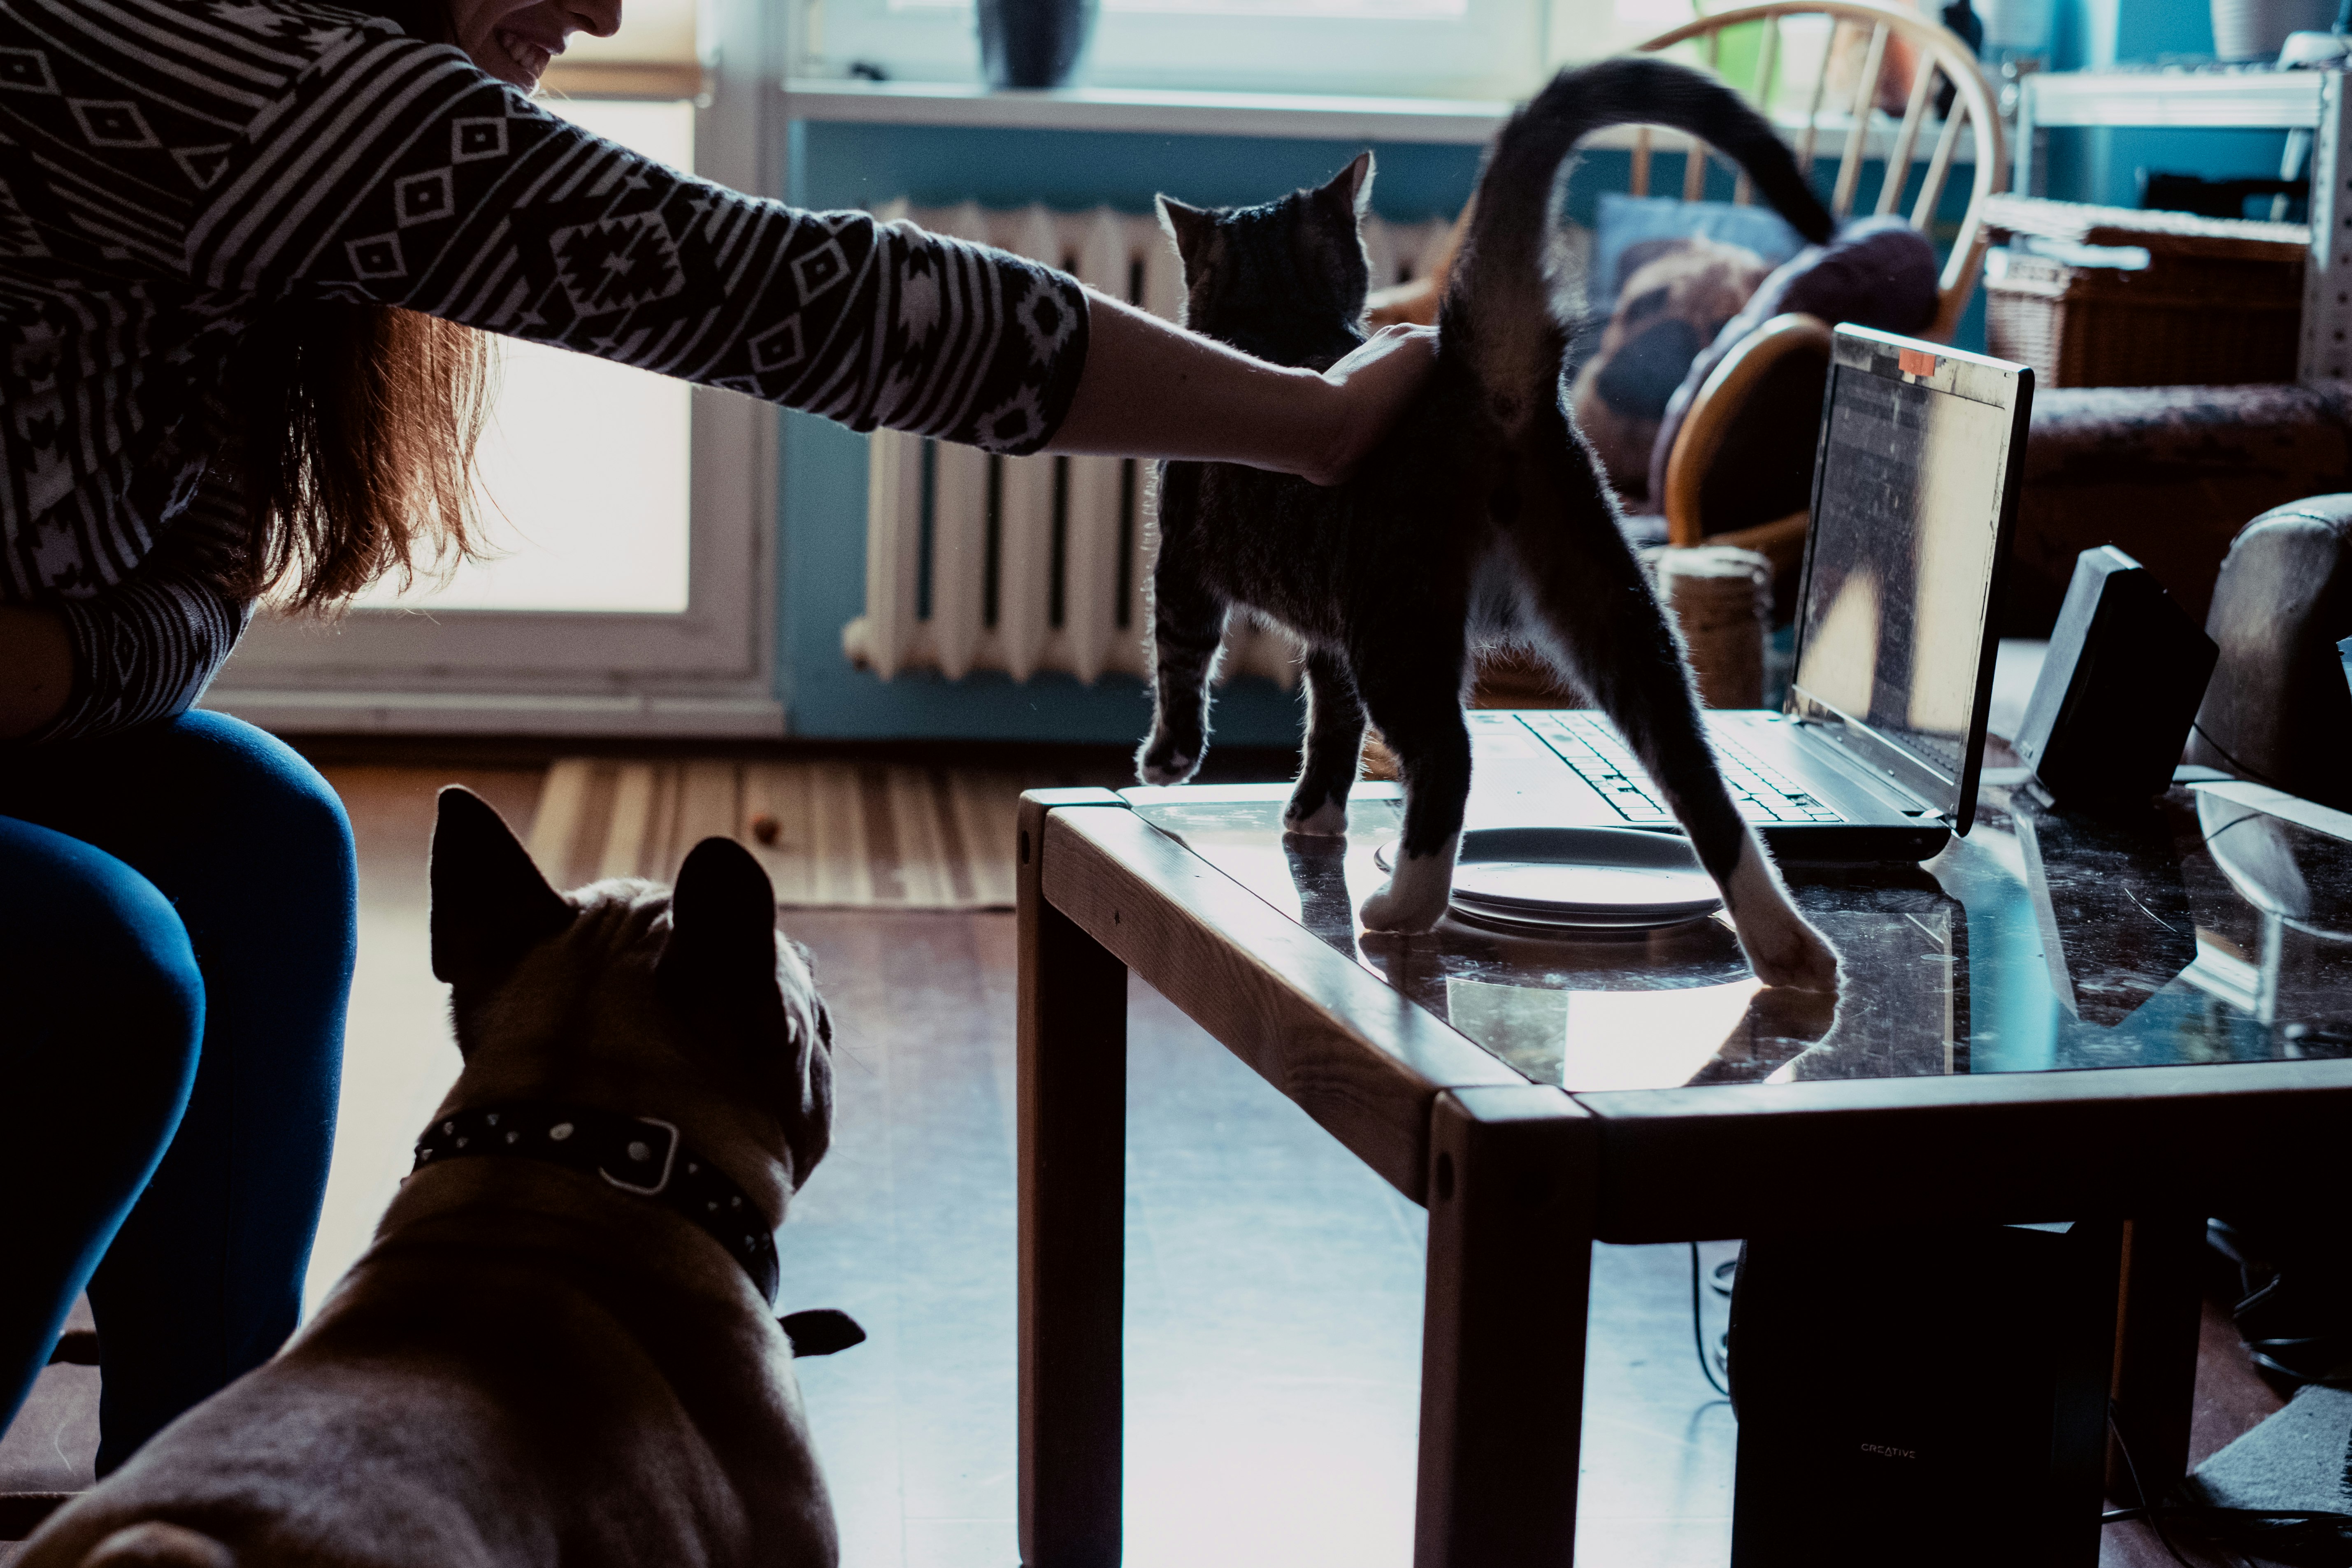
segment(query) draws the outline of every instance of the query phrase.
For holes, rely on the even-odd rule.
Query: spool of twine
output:
[[[1762,704],[1766,647],[1770,625],[1772,567],[1760,553],[1726,546],[1657,549],[1648,552],[1662,602],[1679,626],[1702,701],[1711,709],[1754,708]]]

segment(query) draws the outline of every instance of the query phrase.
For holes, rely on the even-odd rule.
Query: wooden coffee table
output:
[[[2335,1186],[2352,1083],[2352,822],[2241,785],[2176,791],[2140,822],[2086,824],[1989,787],[1976,829],[1925,868],[1791,874],[1796,896],[1844,956],[1839,1009],[1758,990],[1727,931],[1712,922],[1654,938],[1562,944],[1457,927],[1409,940],[1359,932],[1352,909],[1381,879],[1371,854],[1396,831],[1393,786],[1362,785],[1347,841],[1285,839],[1277,828],[1286,785],[1031,792],[1020,813],[1020,1542],[1026,1568],[1106,1568],[1120,1558],[1126,975],[1139,973],[1429,1215],[1415,1556],[1419,1568],[1565,1568],[1573,1553],[1590,1245],[2111,1216],[2126,1220],[2116,1395],[2118,1424],[2149,1483],[2183,1472],[2194,1373],[2203,1215]]]

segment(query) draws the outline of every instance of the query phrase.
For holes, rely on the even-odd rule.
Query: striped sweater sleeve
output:
[[[245,500],[216,463],[199,484],[190,504],[135,568],[119,583],[91,596],[52,600],[47,606],[63,617],[72,648],[75,679],[63,710],[25,744],[84,738],[178,714],[191,708],[233,650],[252,615],[252,604],[231,588],[247,547]]]
[[[863,431],[882,426],[1015,454],[1042,447],[1066,413],[1085,356],[1087,320],[1084,293],[1067,275],[1025,259],[852,212],[809,213],[695,179],[548,114],[450,48],[366,27],[321,57],[249,125],[238,165],[215,185],[188,231],[192,280],[202,289],[274,296],[288,292],[393,304],[824,415]]]

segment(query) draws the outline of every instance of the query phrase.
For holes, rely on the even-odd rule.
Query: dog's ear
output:
[[[666,1003],[682,1013],[716,1012],[753,1023],[771,1008],[781,1016],[782,1001],[778,982],[774,895],[766,872],[748,850],[730,838],[705,838],[688,854],[677,878],[671,905],[671,932],[656,968],[657,987]]]
[[[698,843],[681,867],[672,897],[670,938],[656,965],[656,992],[673,1014],[735,1043],[747,1053],[742,1062],[766,1088],[791,1152],[792,1182],[795,1191],[825,1152],[830,1137],[832,1021],[809,976],[806,951],[778,933],[773,889],[758,859],[733,839],[712,837]]]
[[[472,792],[456,784],[441,790],[430,861],[432,967],[436,978],[450,984],[480,982],[499,976],[532,947],[569,928],[577,910],[550,886],[498,812]]]

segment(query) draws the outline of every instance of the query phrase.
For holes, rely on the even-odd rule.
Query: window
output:
[[[499,559],[466,566],[447,584],[421,583],[404,594],[383,583],[359,601],[363,606],[455,610],[684,612],[688,606],[692,387],[673,379],[543,345],[502,340],[495,407],[484,433],[479,462],[484,513]],[[682,170],[693,169],[694,105],[682,100],[551,100],[546,107],[609,139]]]
[[[509,342],[482,465],[495,560],[402,595],[382,584],[336,623],[260,617],[205,701],[278,730],[536,730],[568,732],[779,733],[782,716],[772,693],[772,411],[763,404],[561,351]],[[702,9],[722,25],[698,32],[696,0],[630,0],[627,26],[613,40],[581,39],[549,75],[546,106],[644,153],[748,192],[770,188],[762,174],[757,0],[724,0]],[[731,72],[716,48],[731,17],[744,41]]]
[[[1362,19],[1458,19],[1469,13],[1468,0],[1103,0],[1103,9],[1110,13],[1211,15],[1242,17],[1271,17],[1292,16]],[[920,9],[927,5],[946,4],[946,0],[892,0],[893,9]]]
[[[1536,83],[1547,45],[1545,0],[1103,0],[1078,80],[1093,87],[1417,95],[1483,99],[1523,97]],[[979,70],[974,11],[971,0],[807,0],[801,72],[819,76],[845,76],[853,66],[875,66],[895,79],[923,81],[970,81]]]

